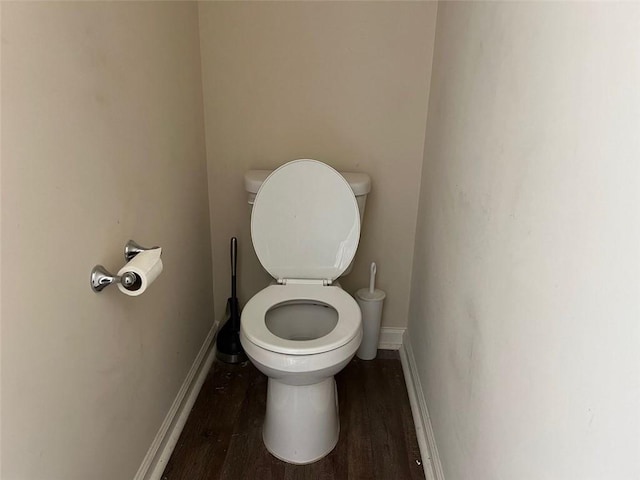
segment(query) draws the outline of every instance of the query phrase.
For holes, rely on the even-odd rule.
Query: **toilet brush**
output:
[[[359,348],[356,354],[361,360],[371,360],[376,357],[378,345],[383,303],[386,296],[384,291],[375,288],[375,279],[377,271],[376,262],[371,262],[370,273],[369,288],[363,288],[357,291],[355,295],[356,300],[362,312],[363,338]]]
[[[218,332],[216,342],[216,357],[223,362],[233,364],[244,362],[247,358],[240,341],[240,311],[237,297],[236,286],[237,254],[237,237],[231,237],[231,296],[227,302],[227,306],[229,313],[229,318]]]

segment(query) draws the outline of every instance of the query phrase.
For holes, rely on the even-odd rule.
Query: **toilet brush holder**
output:
[[[364,288],[357,291],[355,295],[355,299],[360,307],[362,314],[363,336],[361,344],[356,354],[359,359],[366,360],[371,360],[376,358],[378,346],[381,320],[384,300],[386,296],[385,292],[379,289],[375,289],[372,293],[369,289]]]
[[[379,338],[380,325],[382,314],[383,302],[386,296],[385,292],[375,288],[375,281],[377,270],[376,262],[372,262],[370,266],[370,280],[368,289],[364,288],[356,291],[355,298],[361,310],[362,316],[363,336],[362,341],[356,355],[363,360],[371,360],[376,357]]]

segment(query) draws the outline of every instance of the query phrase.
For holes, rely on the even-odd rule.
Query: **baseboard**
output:
[[[215,357],[215,339],[219,322],[216,322],[211,328],[180,389],[156,436],[133,480],[159,480],[173,451],[184,426]]]
[[[378,348],[384,350],[399,350],[403,343],[403,338],[406,328],[382,327],[380,331],[379,338]]]
[[[399,351],[403,370],[416,430],[416,434],[420,450],[426,480],[444,480],[444,476],[435,441],[434,433],[431,424],[426,402],[419,378],[414,355],[410,342],[406,336]]]

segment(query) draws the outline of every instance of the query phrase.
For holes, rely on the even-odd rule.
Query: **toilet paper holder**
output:
[[[132,272],[126,272],[121,276],[111,274],[103,265],[96,265],[92,270],[90,279],[91,287],[94,292],[100,292],[108,286],[114,283],[121,283],[126,288],[134,286],[138,279],[136,274]],[[133,240],[129,240],[124,248],[124,253],[125,261],[128,262],[141,252],[158,248],[157,246],[153,247],[143,247]]]

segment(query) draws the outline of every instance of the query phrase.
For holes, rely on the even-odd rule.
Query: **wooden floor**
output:
[[[188,480],[211,479],[237,480],[300,479],[319,480],[342,479],[377,479],[386,480],[425,479],[398,352],[380,351],[377,359],[370,361],[363,361],[356,358],[336,377],[338,389],[341,430],[338,444],[328,456],[310,465],[298,466],[285,463],[270,455],[264,447],[261,434],[265,408],[267,379],[250,362],[234,366],[216,362],[206,380],[163,475],[163,480]]]

